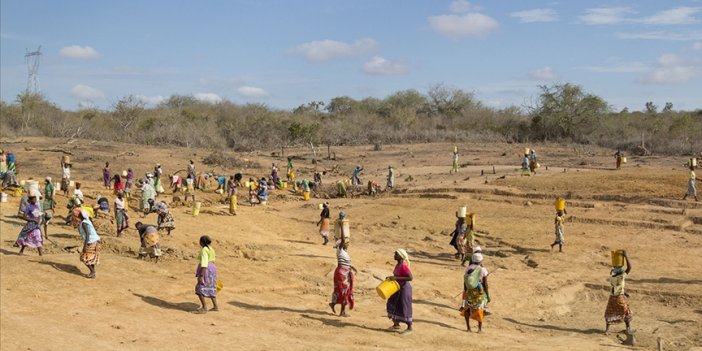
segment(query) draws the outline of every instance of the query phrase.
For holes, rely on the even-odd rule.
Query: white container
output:
[[[0,202],[4,203],[8,202],[8,195],[6,193],[2,192],[0,195]]]
[[[697,159],[693,157],[694,158],[690,158],[689,163],[689,165],[693,167],[697,167]]]
[[[121,174],[122,177],[126,178],[128,174],[127,170],[123,170]]]
[[[459,208],[457,213],[457,217],[461,218],[465,218],[467,214],[467,207],[464,206]]]
[[[29,180],[27,181],[28,187],[28,193],[31,194],[35,194],[39,193],[40,195],[39,186],[39,182],[35,180]]]
[[[69,184],[69,187],[75,187],[75,181],[73,181],[71,180]]]
[[[61,182],[56,182],[55,185],[55,192],[61,191]]]
[[[26,185],[26,181],[24,180],[20,180],[20,186],[24,187]]]

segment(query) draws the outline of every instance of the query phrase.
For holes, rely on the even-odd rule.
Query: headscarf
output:
[[[405,262],[406,262],[409,267],[410,265],[410,260],[408,254],[405,249],[399,248],[395,251]]]
[[[50,183],[52,182],[52,178],[49,176],[48,175],[45,179],[46,181]]]
[[[624,273],[624,267],[622,266],[616,266],[612,268],[611,274],[612,276],[616,276],[621,274]]]
[[[481,263],[483,260],[483,255],[480,253],[477,252],[473,254],[471,260],[472,263]]]
[[[473,253],[482,253],[482,250],[480,246],[476,246],[473,250]]]
[[[339,219],[344,219],[346,216],[346,212],[344,211],[340,211],[339,214]]]
[[[80,212],[83,219],[89,219],[90,217],[90,215],[88,211],[84,209],[81,209]]]

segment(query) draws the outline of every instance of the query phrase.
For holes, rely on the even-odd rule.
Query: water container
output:
[[[464,206],[459,208],[457,213],[457,217],[461,218],[465,218],[467,214],[467,207]]]
[[[627,162],[627,158],[626,157],[622,157],[622,163],[626,164]]]
[[[454,146],[454,151],[452,152],[457,153],[458,153],[458,147],[456,146]]]
[[[66,155],[62,156],[62,162],[65,164],[69,164],[71,163],[70,156]]]
[[[215,193],[219,194],[223,194],[224,190],[222,189],[218,189],[214,191],[216,192]]]
[[[26,180],[20,180],[20,186],[23,187],[26,185]]]
[[[697,167],[697,159],[695,158],[690,158],[688,163],[689,165],[689,166],[693,167]]]
[[[121,175],[124,179],[125,178],[128,176],[128,172],[127,170],[123,170],[121,173]]]
[[[617,267],[623,267],[624,265],[624,261],[623,250],[614,250],[612,251],[611,252],[611,256],[612,266]]]
[[[529,155],[530,153],[530,148],[524,148],[524,155]]]
[[[75,181],[73,181],[71,180],[69,184],[69,187],[75,187]]]
[[[557,211],[563,211],[565,208],[565,199],[561,198],[557,198],[554,203],[554,206]]]
[[[319,210],[323,210],[324,206],[321,202],[318,206]]]
[[[470,221],[472,226],[474,227],[476,223],[476,213],[470,213],[469,215]]]
[[[8,202],[8,195],[6,193],[2,192],[1,194],[0,192],[0,202],[4,203]]]
[[[376,288],[376,291],[381,298],[386,299],[398,292],[400,290],[400,286],[398,282],[393,280],[388,279],[379,284]]]
[[[237,199],[238,201],[237,195],[233,195],[230,197],[229,210],[230,214],[236,214],[237,206]]]
[[[194,209],[193,207],[192,214],[194,216],[198,216],[200,211],[201,203],[202,202],[195,202]]]
[[[55,185],[55,192],[61,191],[61,182],[56,182]]]
[[[303,197],[304,201],[309,201],[310,199],[310,193],[309,191],[305,191],[304,193],[303,191]]]
[[[282,189],[287,189],[288,187],[288,182],[286,181],[282,181]]]
[[[40,193],[39,188],[39,182],[35,180],[29,180],[27,181],[28,187],[28,191],[31,195],[32,194]]]

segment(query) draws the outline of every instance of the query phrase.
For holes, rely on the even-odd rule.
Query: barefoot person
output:
[[[55,192],[51,177],[46,177],[45,180],[44,196],[42,209],[45,211],[49,210],[53,210],[55,207],[54,192]]]
[[[320,220],[316,223],[319,227],[319,232],[323,239],[324,240],[323,245],[327,244],[329,240],[330,226],[330,211],[328,202],[324,202],[322,210],[320,214]]]
[[[394,258],[397,262],[392,275],[385,278],[399,282],[400,290],[387,299],[386,308],[388,316],[393,322],[392,330],[397,330],[401,329],[400,323],[405,323],[407,328],[402,334],[412,334],[412,289],[411,282],[413,278],[410,268],[410,263],[408,253],[403,249],[397,249],[394,254]]]
[[[336,304],[340,304],[341,308],[339,316],[346,317],[346,306],[348,305],[349,309],[352,310],[354,306],[353,286],[354,284],[354,273],[357,272],[356,268],[352,266],[350,256],[348,253],[348,248],[349,244],[343,238],[336,244],[337,252],[336,251],[338,265],[334,273],[334,291],[329,305],[334,313],[336,313],[335,308]]]
[[[464,316],[468,333],[471,332],[470,318],[478,322],[478,333],[482,333],[482,329],[484,314],[484,310],[486,305],[489,300],[488,286],[488,282],[487,278],[489,274],[488,270],[482,266],[483,257],[481,253],[477,252],[472,255],[470,264],[467,268],[464,277],[463,305],[460,311]]]
[[[158,230],[166,230],[167,235],[171,236],[171,231],[175,229],[175,221],[172,214],[171,214],[167,204],[163,201],[160,201],[157,207],[157,220]]]
[[[90,272],[86,277],[92,279],[96,278],[96,265],[99,264],[100,250],[100,238],[95,229],[93,223],[89,220],[90,215],[87,210],[80,210],[80,216],[81,222],[79,226],[79,232],[84,242],[83,249],[80,256],[80,261],[87,266]]]
[[[626,330],[627,334],[631,335],[630,322],[633,317],[633,315],[626,300],[626,294],[624,290],[626,277],[627,277],[631,270],[631,263],[625,250],[622,254],[625,260],[626,268],[619,266],[614,266],[611,271],[610,282],[611,286],[610,295],[605,313],[605,317],[606,325],[605,334],[609,334],[610,325],[624,322],[626,326]]]
[[[462,214],[457,213],[457,220],[455,224],[455,229],[452,234],[452,238],[450,243],[456,250],[455,257],[461,261],[459,262],[463,262],[466,251],[465,250],[465,235],[467,230],[466,219]]]
[[[21,230],[14,246],[20,247],[19,255],[23,255],[26,247],[37,248],[39,256],[42,256],[43,238],[42,240],[41,225],[42,213],[40,208],[37,204],[37,196],[28,196],[28,203],[23,212],[23,218],[27,221]]]
[[[690,169],[689,177],[688,182],[688,189],[682,200],[684,200],[689,196],[693,196],[695,199],[695,201],[699,201],[697,193],[696,182],[696,175],[694,171],[694,166],[690,165],[689,169]]]
[[[109,164],[109,162],[105,162],[105,166],[103,169],[103,182],[105,189],[109,189],[112,181],[111,172]]]
[[[201,305],[202,306],[195,311],[197,313],[207,313],[207,308],[205,298],[210,298],[214,307],[209,311],[218,311],[218,307],[216,299],[217,287],[217,270],[215,264],[215,252],[213,248],[211,248],[211,239],[206,235],[200,237],[199,242],[201,249],[198,256],[198,265],[196,274],[197,280],[197,284],[195,288],[196,295],[198,295]]]
[[[555,240],[550,246],[552,250],[555,245],[559,245],[559,252],[561,252],[564,244],[564,223],[565,217],[563,211],[559,210],[556,217],[554,221],[555,225]]]

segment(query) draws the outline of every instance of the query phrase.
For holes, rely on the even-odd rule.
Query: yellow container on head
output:
[[[557,198],[554,203],[554,206],[557,211],[563,211],[565,208],[565,199],[561,198]]]
[[[624,266],[624,261],[623,250],[614,250],[612,251],[611,252],[611,256],[612,266],[616,267],[620,267]]]

